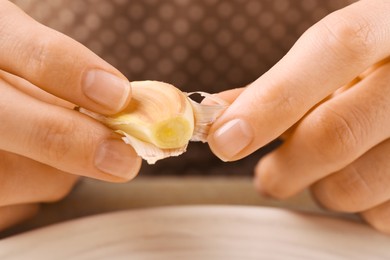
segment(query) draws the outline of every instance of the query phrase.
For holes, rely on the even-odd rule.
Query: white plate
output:
[[[184,206],[149,209],[132,210],[88,217],[51,226],[9,238],[0,241],[0,259],[241,259],[379,259],[390,259],[390,238],[375,231],[363,224],[343,220],[292,212],[279,209],[252,207],[228,206]]]

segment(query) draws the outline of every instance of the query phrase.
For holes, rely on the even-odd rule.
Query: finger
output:
[[[14,75],[1,70],[0,71],[0,79],[2,79],[10,85],[14,87],[24,93],[41,101],[51,104],[67,108],[72,109],[76,106],[75,105],[69,102],[59,98],[49,93],[42,90],[26,80]]]
[[[17,224],[25,220],[34,216],[38,212],[39,206],[36,204],[28,204],[26,205],[15,205],[4,207],[0,207],[0,231],[1,231],[12,226]]]
[[[220,92],[220,93],[213,94],[213,96],[223,100],[229,104],[233,103],[234,100],[241,94],[244,89],[245,88],[234,88],[236,89],[232,89]],[[205,97],[202,101],[201,103],[207,105],[214,105],[218,104],[216,101],[209,97]]]
[[[124,181],[135,177],[140,167],[141,161],[133,149],[118,138],[114,138],[111,130],[94,120],[78,112],[44,103],[22,93],[3,82],[0,82],[0,117],[2,121],[0,125],[0,149],[27,157],[66,172],[110,181]]]
[[[235,100],[245,89],[246,88],[238,88],[234,89],[223,91],[219,93],[215,94],[218,98],[220,98],[230,104],[232,104]],[[282,140],[283,140],[287,139],[291,134],[293,131],[295,127],[295,125],[294,125],[288,129],[278,137]],[[206,98],[202,101],[202,104],[215,104],[215,102]]]
[[[51,202],[59,200],[65,197],[72,189],[78,178],[76,175],[72,175],[51,167],[21,156],[14,154],[0,151],[0,207],[2,207],[17,204],[24,204],[38,202]]]
[[[245,87],[241,88],[232,89],[228,90],[215,94],[217,97],[222,99],[228,103],[230,104],[234,102],[237,97],[245,90]],[[284,140],[288,138],[291,134],[295,128],[295,124],[289,128],[278,137]],[[214,104],[214,101],[206,99],[205,97],[205,100],[201,102],[207,104],[210,102],[210,104]],[[332,95],[329,95],[329,96],[322,100],[318,105],[326,101],[331,98]],[[359,81],[354,81],[352,82],[356,83]],[[298,121],[296,124],[300,123]],[[348,85],[351,84],[350,82]]]
[[[319,202],[327,208],[337,211],[352,212],[360,212],[376,206],[390,199],[390,191],[388,187],[390,187],[390,162],[389,158],[390,150],[390,138],[375,147],[366,153],[354,162],[343,169],[321,180],[312,187],[312,193]]]
[[[384,59],[390,55],[390,29],[388,25],[390,8],[390,2],[382,0],[363,0],[329,15],[306,32],[297,42],[285,57],[270,70],[248,87],[213,125],[208,141],[213,152],[223,160],[228,161],[240,159],[268,143],[280,135],[300,119],[315,105],[340,87],[346,84],[377,61]]]
[[[387,201],[387,202],[365,211],[361,213],[361,216],[372,226],[379,231],[384,232],[382,233],[390,234],[390,201]]]
[[[0,39],[0,45],[2,50],[0,54],[0,68],[25,79],[54,95],[78,105],[103,114],[110,114],[118,112],[126,106],[130,98],[130,84],[122,74],[85,47],[79,43],[60,33],[41,25],[29,17],[9,1],[2,1],[0,9],[0,35],[4,35]]]
[[[245,87],[241,88],[237,88],[221,92],[217,94],[218,97],[222,99],[231,104],[232,103],[233,103],[238,96],[245,90]]]
[[[377,70],[377,69],[390,62],[390,57],[388,57],[376,63],[360,74],[356,77],[350,82],[346,85],[338,89],[334,92],[331,94],[329,98],[336,96],[341,93],[342,93],[347,90],[354,86],[366,77]]]
[[[390,108],[390,63],[379,69],[349,90],[335,97],[319,106],[304,118],[297,127],[289,139],[275,151],[262,159],[256,169],[257,182],[258,188],[271,195],[283,198],[293,195],[322,178],[347,166],[373,147],[390,137],[390,120],[389,116]]]

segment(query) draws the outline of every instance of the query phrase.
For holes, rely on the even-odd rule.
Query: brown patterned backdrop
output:
[[[332,11],[343,7],[354,0],[202,0],[25,0],[14,0],[15,3],[40,22],[64,33],[79,41],[123,72],[131,80],[155,79],[171,83],[185,91],[201,90],[209,92],[215,92],[247,84],[257,78],[279,60],[308,27]],[[141,174],[251,174],[254,164],[262,154],[276,145],[275,143],[247,158],[235,163],[222,163],[211,154],[206,145],[194,143],[190,145],[188,153],[178,158],[171,158],[158,163],[152,167],[144,165]]]

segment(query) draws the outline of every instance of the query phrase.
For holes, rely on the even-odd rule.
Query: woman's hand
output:
[[[363,0],[331,14],[309,29],[297,42],[287,55],[269,71],[245,89],[220,94],[226,98],[235,101],[213,126],[209,138],[211,149],[222,159],[226,161],[239,160],[268,143],[290,129],[289,134],[282,146],[262,159],[256,168],[256,185],[259,191],[277,198],[288,198],[309,186],[318,201],[327,208],[338,211],[351,212],[359,212],[373,227],[390,234],[390,59],[390,0]]]
[[[118,112],[127,105],[131,97],[131,88],[126,78],[118,71],[80,44],[69,38],[36,22],[8,1],[0,0],[0,161],[0,229],[33,212],[35,207],[30,204],[45,201],[51,201],[61,198],[68,192],[75,182],[77,174],[113,182],[121,182],[133,178],[138,172],[141,161],[132,148],[124,143],[107,128],[91,118],[72,110],[77,105],[102,114],[112,114]]]
[[[68,194],[73,186],[77,182],[77,177],[36,161],[14,154],[0,151],[0,176],[1,180],[0,185],[0,231],[33,215],[37,212],[40,202],[52,202],[61,199]]]

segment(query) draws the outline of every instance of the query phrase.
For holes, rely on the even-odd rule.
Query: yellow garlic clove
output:
[[[166,149],[179,148],[187,145],[192,136],[194,129],[194,116],[192,107],[186,95],[178,89],[171,85],[166,83],[153,81],[140,81],[136,82],[132,82],[132,99],[128,107],[120,113],[106,118],[103,122],[113,129],[122,131],[142,141],[151,143],[159,148]]]
[[[177,156],[185,152],[189,141],[199,141],[206,142],[208,131],[212,123],[223,111],[227,106],[226,102],[205,92],[184,93],[172,85],[163,82],[153,81],[137,81],[132,83],[132,99],[128,107],[118,114],[111,116],[105,116],[97,114],[81,108],[80,112],[88,115],[100,121],[120,134],[124,136],[123,140],[134,148],[138,155],[145,159],[149,164],[153,164],[158,160],[173,156]],[[192,100],[187,96],[197,93],[214,101],[217,105],[202,105]]]

